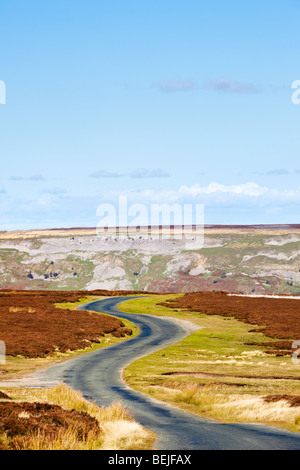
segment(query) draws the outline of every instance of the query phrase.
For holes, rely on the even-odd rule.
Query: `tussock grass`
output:
[[[131,300],[122,305],[122,309],[134,313],[149,313],[160,316],[171,316],[175,318],[192,321],[203,328],[195,332],[176,344],[133,362],[124,372],[124,378],[130,386],[155,398],[172,404],[196,415],[221,422],[231,422],[265,424],[300,433],[300,407],[293,406],[286,399],[267,404],[263,397],[272,395],[279,398],[283,395],[299,398],[299,367],[295,366],[289,356],[277,357],[266,353],[266,348],[259,345],[272,340],[259,330],[254,331],[255,325],[249,325],[237,319],[214,315],[205,315],[200,312],[185,311],[178,308],[174,310],[162,304],[162,295],[151,295],[146,298]],[[165,299],[173,300],[176,295],[166,295]]]
[[[134,421],[134,419],[127,409],[119,401],[107,407],[100,407],[95,404],[85,400],[79,392],[74,391],[62,383],[61,385],[53,389],[45,390],[46,400],[51,403],[55,403],[67,409],[73,409],[86,412],[93,417],[96,418],[104,433],[101,448],[106,450],[113,449],[141,449],[145,446],[153,444],[155,438],[154,434],[150,432]]]
[[[89,432],[87,436],[79,438],[77,426],[71,426],[67,429],[61,429],[58,434],[50,435],[37,430],[29,435],[18,437],[16,450],[112,450],[137,450],[152,449],[157,436],[137,423],[125,407],[119,402],[115,403],[108,407],[100,407],[95,404],[84,399],[80,393],[71,389],[64,384],[62,384],[52,389],[15,389],[10,391],[10,396],[14,393],[13,397],[15,402],[22,403],[25,398],[27,402],[42,402],[54,405],[58,405],[66,410],[73,410],[86,413],[97,420],[99,426],[99,430],[93,430]],[[30,419],[30,414],[23,412],[18,416],[23,420]],[[2,440],[5,444],[5,436],[1,435]]]
[[[288,427],[292,431],[300,432],[300,409],[296,407],[291,407],[287,401],[283,400],[273,403],[266,403],[260,396],[232,394],[226,396],[223,392],[225,387],[217,384],[212,384],[202,389],[194,384],[178,384],[176,389],[164,387],[164,399],[171,398],[174,403],[179,405],[183,404],[187,410],[194,410],[195,405],[203,415],[225,423],[234,422],[261,423],[278,426],[284,428]]]
[[[71,427],[66,430],[59,431],[58,435],[53,438],[47,434],[39,431],[39,430],[33,433],[28,437],[20,437],[18,441],[18,446],[16,446],[15,450],[100,450],[103,440],[101,433],[91,432],[85,439],[81,440],[78,439],[78,434],[76,428]]]
[[[154,434],[143,428],[140,424],[133,421],[125,420],[114,420],[116,421],[106,422],[103,426],[105,437],[101,448],[104,450],[142,450],[146,448],[152,448],[154,443]]]
[[[96,404],[86,401],[79,392],[74,391],[63,384],[54,389],[46,391],[47,401],[56,403],[68,409],[74,409],[78,411],[85,411],[97,420],[103,431],[103,439],[101,445],[101,449],[106,450],[139,450],[152,448],[156,437],[155,434],[147,430],[137,423],[127,409],[119,401],[107,407],[98,407]]]

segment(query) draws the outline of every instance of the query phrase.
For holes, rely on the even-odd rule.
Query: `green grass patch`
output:
[[[268,395],[300,395],[299,384],[299,368],[293,364],[290,357],[277,357],[266,354],[264,348],[245,344],[273,341],[259,332],[249,332],[255,327],[232,318],[170,309],[156,303],[176,297],[176,295],[151,295],[151,296],[126,302],[121,307],[125,312],[167,316],[194,322],[201,328],[177,343],[132,363],[124,372],[124,378],[130,386],[155,398],[172,404],[200,416],[217,420],[221,422],[253,422],[275,426],[300,432],[300,408],[291,408],[287,402],[279,405],[275,403],[267,404],[261,397]],[[281,377],[280,381],[274,377]],[[295,380],[288,379],[293,376]]]

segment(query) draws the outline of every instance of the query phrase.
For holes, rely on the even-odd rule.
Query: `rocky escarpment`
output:
[[[134,236],[122,236],[108,233],[100,236],[93,230],[66,230],[35,232],[1,233],[0,238],[0,288],[65,290],[98,289],[131,290],[143,290],[159,292],[223,291],[263,294],[300,294],[300,229],[273,229],[233,228],[206,228],[203,243],[171,237],[146,237],[141,234]]]

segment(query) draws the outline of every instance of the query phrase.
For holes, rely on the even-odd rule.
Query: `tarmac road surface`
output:
[[[120,401],[129,409],[139,423],[157,434],[155,449],[160,450],[300,450],[300,434],[260,425],[242,424],[220,424],[214,421],[206,420],[151,398],[145,394],[137,392],[128,387],[122,379],[122,370],[133,361],[176,342],[188,335],[187,331],[180,325],[168,319],[147,315],[125,314],[118,309],[118,305],[129,299],[126,297],[113,297],[87,304],[80,308],[109,314],[132,321],[140,328],[140,334],[129,340],[79,356],[64,363],[49,368],[45,373],[48,380],[52,378],[59,379],[74,389],[80,391],[84,397],[101,405],[107,406],[113,402]]]

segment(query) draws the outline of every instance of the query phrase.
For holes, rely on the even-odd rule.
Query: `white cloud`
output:
[[[182,92],[189,91],[193,90],[196,86],[194,81],[189,79],[187,80],[173,80],[163,81],[156,84],[153,86],[163,92],[169,92],[167,93],[174,92]]]
[[[44,181],[45,179],[42,175],[38,174],[36,174],[28,177],[18,176],[11,176],[10,180],[11,179],[13,181]]]
[[[90,177],[95,178],[115,178],[123,176],[122,174],[117,173],[104,170],[100,170],[98,171],[91,174],[90,173]]]
[[[104,170],[100,170],[89,175],[90,177],[95,178],[114,178],[130,176],[132,178],[138,179],[143,178],[157,178],[166,177],[170,176],[168,172],[166,170],[158,168],[156,169],[150,170],[143,168],[137,168],[128,175],[124,174],[117,173]]]
[[[47,188],[40,192],[47,194],[54,195],[66,194],[65,193],[67,192],[66,189],[60,187],[57,187],[53,188]]]
[[[100,194],[92,196],[75,196],[59,194],[44,194],[37,198],[26,198],[14,199],[8,195],[3,195],[0,202],[1,220],[0,229],[9,229],[13,227],[23,228],[77,226],[96,226],[98,222],[96,212],[99,205],[104,203],[113,204],[117,210],[119,206],[119,196],[124,195],[128,197],[128,205],[135,204],[145,204],[149,210],[151,204],[204,204],[205,210],[205,224],[227,224],[294,223],[298,223],[298,216],[300,209],[300,188],[281,190],[258,185],[254,182],[240,184],[226,185],[217,182],[213,182],[205,186],[198,184],[167,190],[159,190],[151,189],[136,191],[106,191]]]
[[[258,93],[261,91],[258,87],[251,84],[247,84],[238,82],[234,82],[231,80],[223,78],[212,81],[205,84],[204,88],[213,90],[224,93],[245,93],[247,94]]]
[[[170,176],[168,172],[167,171],[163,169],[159,169],[149,170],[142,168],[140,168],[135,170],[130,174],[131,178],[137,178],[135,179],[144,178],[155,178],[168,177]]]
[[[244,184],[238,185],[225,185],[213,182],[206,186],[201,186],[197,184],[191,187],[183,186],[179,189],[179,193],[183,195],[189,195],[193,197],[204,194],[223,193],[239,195],[244,195],[254,197],[260,196],[268,192],[268,187],[262,187],[257,184],[252,182]]]
[[[266,174],[269,176],[282,176],[290,174],[290,171],[286,169],[272,169],[274,170],[269,170]]]
[[[162,190],[148,189],[142,190],[114,191],[98,194],[99,198],[108,202],[116,203],[120,195],[127,196],[129,202],[132,203],[138,202],[147,204],[156,203],[191,203],[195,202],[205,204],[209,207],[214,207],[216,210],[224,206],[257,207],[269,207],[273,205],[284,207],[287,204],[300,204],[300,187],[293,190],[284,190],[272,189],[266,186],[261,186],[254,182],[249,182],[244,184],[226,185],[217,182],[213,182],[205,186],[197,184],[190,186],[182,186],[176,190]]]

